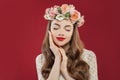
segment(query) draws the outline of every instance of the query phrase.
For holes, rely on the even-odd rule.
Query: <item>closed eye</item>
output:
[[[65,30],[69,32],[71,30]]]
[[[66,32],[67,31],[71,31],[71,25],[70,27],[69,25],[65,27]]]
[[[54,30],[58,30],[58,28],[53,28]]]
[[[59,26],[61,25],[54,23],[52,27],[53,27],[53,30],[57,30],[61,27]]]

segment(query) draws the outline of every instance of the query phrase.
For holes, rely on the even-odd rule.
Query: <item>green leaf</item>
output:
[[[68,11],[65,15],[65,17],[68,17],[66,18],[70,17],[70,13]]]
[[[58,6],[58,11],[61,15],[62,11],[60,7],[59,8]]]

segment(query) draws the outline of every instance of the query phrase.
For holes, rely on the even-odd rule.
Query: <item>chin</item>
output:
[[[64,46],[66,44],[57,44],[59,43],[55,44],[60,47]]]
[[[69,43],[65,43],[61,44],[56,44],[59,45],[61,47],[67,45]]]
[[[65,46],[61,44],[58,44],[56,45],[60,47]]]
[[[59,47],[61,47],[65,45],[66,43],[67,42],[62,42],[54,41],[55,44]]]

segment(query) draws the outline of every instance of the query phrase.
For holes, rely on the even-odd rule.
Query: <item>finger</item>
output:
[[[49,39],[50,47],[55,48],[53,49],[57,48],[58,49],[57,45],[54,44],[53,39],[52,33],[49,31],[48,30],[49,34]]]
[[[59,50],[60,48],[61,54],[64,58],[65,56],[66,58],[65,50],[64,49],[60,47]]]
[[[67,60],[67,56],[64,49],[61,47],[60,47],[62,58],[63,56],[63,60]]]

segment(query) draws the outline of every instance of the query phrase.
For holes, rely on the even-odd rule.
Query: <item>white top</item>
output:
[[[98,80],[98,74],[97,65],[97,61],[95,53],[92,51],[87,49],[83,49],[83,54],[81,55],[82,59],[88,63],[90,67],[89,72],[90,76],[90,80]],[[44,78],[42,76],[41,72],[41,68],[44,62],[44,55],[43,54],[39,54],[36,58],[36,71],[37,69],[38,80],[44,80]],[[60,74],[60,76],[59,80],[65,80],[63,76]]]

